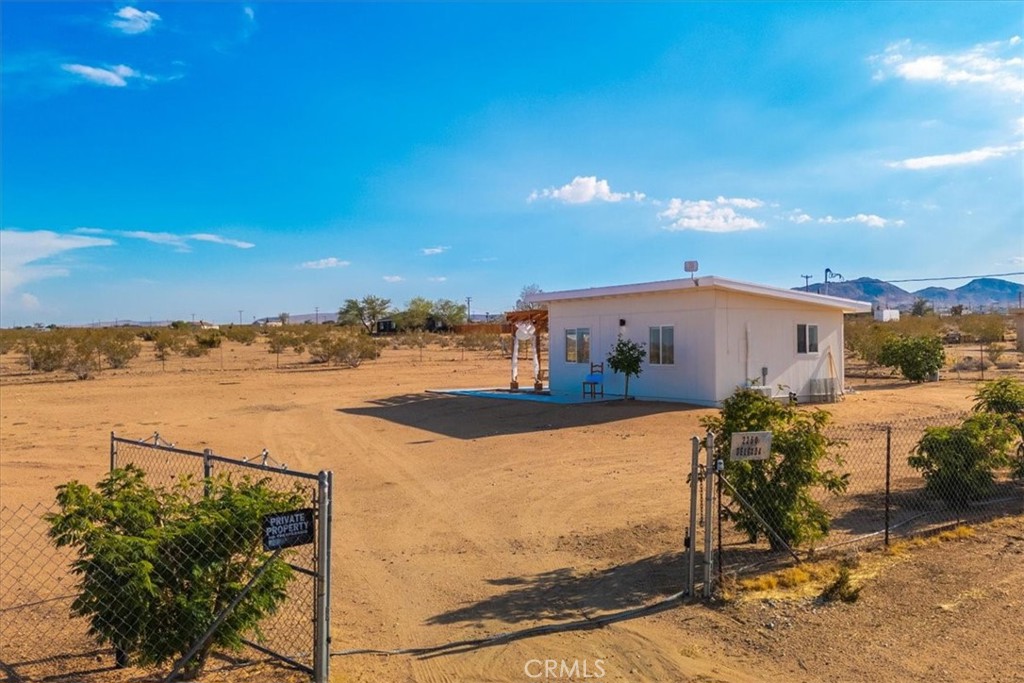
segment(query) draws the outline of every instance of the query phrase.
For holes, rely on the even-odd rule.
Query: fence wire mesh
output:
[[[230,612],[212,640],[225,652],[220,634],[237,631],[241,644],[260,660],[269,655],[313,675],[317,629],[317,592],[319,534],[312,534],[314,543],[285,549],[274,560],[263,548],[263,514],[303,508],[319,509],[323,477],[219,456],[176,449],[159,441],[132,441],[111,437],[111,465],[121,468],[131,465],[143,473],[145,484],[161,490],[160,518],[107,510],[97,527],[125,533],[119,538],[105,538],[102,552],[78,553],[82,527],[72,522],[56,528],[52,520],[70,509],[54,503],[0,509],[0,663],[8,680],[78,679],[128,661],[117,649],[138,650],[138,644],[146,639],[148,651],[158,655],[185,641],[191,644],[212,623],[216,614],[244,591],[246,599]],[[146,680],[162,680],[174,656],[162,667],[152,668]],[[71,530],[63,546],[54,536],[54,529]],[[231,506],[217,502],[234,496]]]
[[[808,488],[808,500],[795,503],[793,490],[787,486],[752,485],[737,476],[722,488],[722,517],[714,538],[719,566],[737,574],[755,567],[792,561],[792,555],[748,510],[752,508],[803,556],[848,546],[862,547],[885,542],[891,537],[912,536],[953,523],[977,521],[997,515],[1024,513],[1024,483],[1013,477],[1014,446],[1010,447],[1011,459],[992,460],[986,447],[974,451],[961,439],[933,439],[934,443],[923,458],[919,449],[923,437],[936,428],[960,426],[970,413],[950,412],[924,418],[875,423],[830,426],[827,431],[830,458],[821,465],[846,479],[844,489],[832,492],[819,485]],[[802,515],[819,520],[803,537],[793,529],[792,515],[784,511],[799,510]]]

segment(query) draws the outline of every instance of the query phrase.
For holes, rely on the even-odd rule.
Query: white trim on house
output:
[[[539,293],[527,295],[527,303],[546,303],[554,301],[564,301],[601,298],[693,289],[717,289],[742,293],[837,309],[845,313],[867,313],[873,311],[871,303],[745,282],[714,276],[699,277],[641,283]]]

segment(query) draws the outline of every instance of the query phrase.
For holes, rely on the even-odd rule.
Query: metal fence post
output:
[[[209,497],[212,491],[212,484],[211,480],[213,467],[213,464],[210,458],[213,454],[212,449],[206,448],[203,452],[203,469],[204,491],[204,497]]]
[[[706,446],[707,452],[705,473],[706,479],[704,546],[704,578],[703,595],[706,599],[711,597],[713,568],[713,545],[714,523],[713,518],[714,504],[714,488],[711,484],[710,477],[715,468],[714,436],[710,431],[706,438]]]
[[[117,465],[117,447],[115,439],[115,433],[111,430],[110,437],[110,471],[116,470]]]
[[[886,425],[886,432],[885,481],[885,523],[884,544],[887,548],[890,544],[891,484],[891,443],[892,429],[891,425]]]
[[[315,603],[313,683],[327,683],[329,679],[330,645],[330,587],[332,492],[333,473],[321,471],[318,477],[318,492],[317,507],[318,511]]]
[[[700,439],[694,435],[691,440],[692,447],[690,481],[689,520],[687,535],[688,543],[686,548],[688,568],[687,583],[687,596],[693,597],[695,593],[695,572],[696,540],[698,493],[698,479]]]

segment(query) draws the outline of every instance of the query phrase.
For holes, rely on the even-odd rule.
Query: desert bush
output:
[[[477,350],[491,352],[500,348],[500,335],[496,333],[477,332],[473,332],[462,336],[461,341],[461,345],[468,350]]]
[[[185,680],[197,678],[213,648],[241,649],[241,638],[287,598],[286,588],[293,574],[285,560],[271,558],[262,548],[262,516],[303,506],[302,495],[274,491],[263,481],[244,479],[237,484],[225,475],[206,481],[207,496],[193,501],[182,488],[166,490],[148,485],[141,470],[131,466],[113,471],[93,489],[75,481],[59,486],[57,496],[58,512],[47,515],[51,536],[59,547],[70,547],[78,553],[71,570],[80,578],[70,612],[89,620],[91,633],[115,648],[119,655],[134,658],[139,664],[159,665],[181,657],[211,625],[221,608],[231,602],[265,562],[268,568],[183,671]]]
[[[725,477],[786,544],[797,545],[823,538],[830,526],[829,512],[811,496],[814,489],[823,489],[834,494],[846,491],[849,475],[830,468],[842,466],[843,461],[834,450],[843,444],[829,438],[824,431],[832,416],[823,410],[802,411],[793,405],[779,403],[749,389],[739,389],[725,400],[718,415],[702,418],[700,423],[715,436],[716,457],[725,461]],[[774,435],[769,459],[758,461],[729,461],[731,434],[745,431],[769,431]],[[776,538],[767,533],[753,513],[736,502],[725,514],[753,543],[766,534],[773,549],[780,549],[781,545]]]
[[[1024,425],[1024,382],[1014,378],[1006,377],[986,383],[977,390],[974,397],[975,401],[972,409],[976,412],[986,412],[999,414]]]
[[[258,334],[256,329],[252,326],[246,325],[229,325],[221,328],[222,335],[232,342],[241,343],[247,346],[253,344]]]
[[[966,356],[957,360],[953,365],[954,370],[962,372],[971,372],[991,368],[992,364],[988,361],[982,358],[975,358],[971,356]]]
[[[163,328],[153,327],[146,327],[138,330],[136,334],[139,339],[146,342],[155,342]]]
[[[905,379],[915,382],[921,382],[936,373],[943,365],[945,358],[942,342],[937,336],[909,336],[898,334],[886,338],[882,344],[878,359],[882,365],[898,368]]]
[[[53,372],[66,366],[70,353],[70,338],[64,330],[36,331],[23,340],[22,347],[26,357],[26,361],[29,369],[42,372]]]
[[[1005,359],[1000,359],[996,364],[996,368],[1003,370],[1014,370],[1018,368],[1021,362],[1013,358],[1007,358]]]
[[[158,360],[165,361],[169,358],[171,354],[181,352],[184,342],[184,335],[172,329],[164,329],[158,331],[154,339],[154,351],[155,355]]]
[[[22,348],[25,334],[23,331],[14,329],[0,329],[0,355],[6,354],[17,349]]]
[[[65,369],[69,370],[79,380],[88,379],[98,367],[98,345],[102,333],[89,330],[81,330],[74,334],[69,334],[68,352],[65,363]]]
[[[926,489],[956,509],[964,509],[972,501],[982,498],[990,492],[994,482],[994,471],[1009,464],[1010,447],[1018,435],[1005,417],[996,413],[978,412],[969,416],[958,426],[928,427],[908,460],[908,465],[922,472]]]
[[[211,329],[209,330],[200,330],[195,333],[194,338],[194,343],[198,346],[207,350],[219,348],[222,342],[222,335],[219,329]]]
[[[181,355],[188,358],[197,358],[210,354],[210,348],[200,345],[194,338],[185,342],[180,348]]]
[[[844,332],[845,346],[863,360],[867,365],[869,370],[880,364],[880,360],[885,341],[894,334],[891,328],[887,327],[888,323],[879,323],[869,320],[852,320],[846,324]]]
[[[137,358],[141,351],[141,346],[135,339],[136,335],[129,331],[109,331],[98,340],[98,351],[112,368],[118,369],[126,367],[132,359]]]
[[[376,342],[365,333],[354,331],[350,329],[319,337],[311,343],[308,350],[312,361],[318,363],[327,363],[343,365],[354,368],[359,366],[363,360],[374,359],[379,356],[379,348]]]

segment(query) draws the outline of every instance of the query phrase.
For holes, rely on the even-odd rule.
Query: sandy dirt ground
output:
[[[278,361],[259,343],[250,347],[228,343],[205,358],[155,361],[149,349],[126,370],[105,370],[89,381],[26,374],[14,353],[0,357],[0,500],[4,506],[52,500],[55,485],[72,478],[93,482],[106,472],[110,432],[137,439],[156,433],[179,446],[234,457],[255,456],[264,448],[294,470],[334,470],[333,650],[414,648],[439,645],[555,623],[588,619],[657,601],[682,589],[685,573],[681,544],[686,517],[685,479],[690,441],[707,409],[643,401],[558,405],[431,394],[426,389],[506,386],[509,363],[497,355],[451,349],[385,350],[381,358],[351,370],[312,365],[289,352]],[[584,629],[426,656],[343,655],[332,658],[333,681],[519,681],[542,680],[670,681],[1024,681],[1024,522],[1013,516],[979,528],[974,536],[865,558],[862,597],[854,604],[821,605],[803,596],[777,596],[704,605],[688,604],[600,628]],[[976,382],[954,377],[916,387],[893,381],[848,380],[856,392],[829,408],[840,424],[925,416],[969,408]],[[574,679],[565,669],[544,670],[546,659],[576,667]]]

